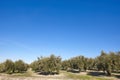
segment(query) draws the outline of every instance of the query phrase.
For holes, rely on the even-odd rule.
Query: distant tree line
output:
[[[114,72],[119,72],[120,70],[120,52],[113,52],[107,53],[103,51],[102,50],[100,56],[98,56],[95,58],[89,58],[82,56],[78,56],[71,58],[67,60],[61,61],[61,58],[62,57],[58,56],[53,55],[53,54],[48,57],[38,57],[38,59],[34,61],[30,64],[29,65],[24,62],[21,60],[16,61],[14,62],[10,60],[6,60],[5,62],[1,63],[0,64],[0,72],[11,73],[17,73],[26,72],[28,68],[32,68],[33,71],[38,72],[41,74],[59,74],[60,70],[62,70],[74,72],[79,72],[88,70],[92,70],[101,71],[101,70],[106,74],[109,76],[111,76],[111,73]]]

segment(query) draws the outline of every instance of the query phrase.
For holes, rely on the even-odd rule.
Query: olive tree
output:
[[[51,57],[42,57],[38,58],[38,60],[33,62],[32,64],[31,62],[31,68],[36,71],[38,72],[50,74],[57,73],[59,73],[59,71],[61,67],[61,59],[58,55],[58,57],[54,55],[49,56]]]
[[[0,70],[1,74],[3,72],[5,72],[5,64],[4,63],[0,63]]]
[[[12,60],[7,59],[4,63],[5,67],[5,72],[10,74],[14,72],[15,68],[14,63]]]
[[[15,71],[18,72],[23,72],[27,71],[28,65],[24,62],[21,60],[19,60],[15,62]]]

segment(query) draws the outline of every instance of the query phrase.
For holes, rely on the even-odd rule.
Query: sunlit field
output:
[[[60,74],[56,75],[40,75],[36,73],[35,73],[32,71],[28,71],[25,73],[23,73],[19,74],[21,73],[16,74],[18,73],[10,75],[6,74],[0,74],[0,80],[119,80],[119,78],[113,77],[108,77],[104,75],[97,76],[87,75],[87,72],[75,73],[68,72],[64,71],[60,71]],[[90,72],[89,70],[88,72]]]

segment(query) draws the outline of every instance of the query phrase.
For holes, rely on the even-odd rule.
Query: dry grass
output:
[[[19,73],[10,75],[6,74],[0,74],[0,80],[119,80],[119,78],[109,77],[104,77],[106,76],[99,77],[87,75],[87,73],[85,72],[78,73],[74,73],[63,71],[61,71],[59,75],[37,75],[39,74],[32,72],[34,71],[29,70],[25,73]]]

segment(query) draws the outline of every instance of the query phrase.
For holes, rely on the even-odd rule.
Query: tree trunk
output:
[[[111,76],[111,72],[112,71],[108,70],[106,71],[108,76]]]

